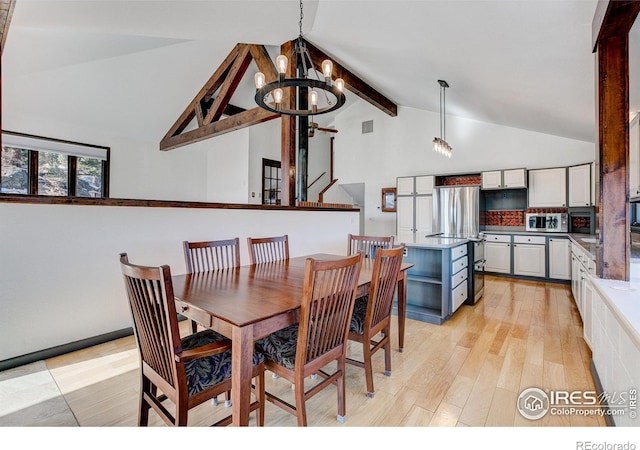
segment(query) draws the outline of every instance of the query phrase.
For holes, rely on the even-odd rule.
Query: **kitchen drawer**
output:
[[[175,302],[176,308],[176,312],[184,316],[197,322],[205,327],[211,327],[211,316],[207,313],[200,309],[194,307],[183,302],[176,300]]]
[[[468,265],[468,257],[464,257],[452,262],[452,274],[456,274],[461,270],[467,267]]]
[[[461,305],[466,301],[467,297],[467,281],[465,280],[459,285],[454,289],[452,291],[452,295],[451,299],[452,305],[452,313],[456,311],[459,307]]]
[[[463,256],[467,255],[467,245],[465,244],[454,248],[450,251],[452,252],[451,257],[452,260],[455,260]]]
[[[510,243],[511,241],[511,236],[509,235],[500,235],[486,234],[485,236],[486,242],[495,242]]]
[[[513,239],[515,244],[534,244],[545,245],[546,243],[546,237],[544,236],[530,236],[518,235],[514,235]]]
[[[454,287],[458,286],[461,282],[467,279],[468,275],[468,271],[466,270],[461,270],[455,274],[451,277],[452,281],[452,282],[451,286]]]

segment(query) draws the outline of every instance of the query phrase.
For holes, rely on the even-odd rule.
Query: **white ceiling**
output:
[[[447,114],[591,142],[595,141],[594,61],[591,45],[591,26],[597,0],[425,0],[401,1],[305,0],[303,30],[307,38],[370,83],[398,105],[438,112],[439,108],[439,78],[447,81],[451,87],[445,92]],[[280,44],[298,36],[299,6],[297,1],[243,0],[223,1],[155,0],[121,1],[17,0],[2,60],[3,107],[23,104],[25,98],[38,100],[30,106],[81,125],[111,127],[118,133],[159,141],[237,42],[267,44],[275,55]],[[251,106],[252,94],[235,102]]]

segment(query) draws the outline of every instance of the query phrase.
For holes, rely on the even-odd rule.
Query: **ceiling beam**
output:
[[[598,1],[592,24],[592,47],[594,52],[596,51],[598,42],[609,37],[624,35],[628,34],[640,10],[640,3],[636,0],[629,1],[625,0],[617,0],[613,1],[605,0]]]
[[[319,48],[314,44],[305,40],[311,58],[314,65],[320,70],[322,61],[329,58],[333,63],[333,72],[332,79],[342,78],[345,82],[345,86],[349,91],[393,117],[397,116],[397,105],[381,93],[355,74],[346,68],[323,50]]]
[[[196,129],[188,131],[163,139],[160,144],[160,150],[165,151],[172,150],[187,145],[247,127],[277,118],[280,115],[263,109],[259,107],[255,107],[226,118],[202,126]]]
[[[249,110],[244,110],[229,103],[231,98],[241,81],[250,63],[254,60],[260,71],[264,73],[267,81],[276,80],[277,74],[275,67],[270,59],[266,50],[263,45],[245,44],[240,43],[235,46],[164,136],[160,142],[160,150],[165,151],[173,149],[219,135],[277,118],[279,114],[267,111],[257,106]],[[197,128],[189,131],[184,131],[196,117],[197,122]]]

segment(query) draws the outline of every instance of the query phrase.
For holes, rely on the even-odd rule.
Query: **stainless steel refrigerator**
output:
[[[433,234],[437,234],[445,236],[469,238],[477,237],[479,233],[480,189],[478,186],[449,186],[447,187],[437,187],[433,189]]]
[[[474,259],[469,261],[468,287],[469,286],[466,304],[473,304],[481,298],[484,292],[484,267],[485,263],[484,250],[485,239],[479,228],[480,202],[480,186],[453,186],[449,187],[437,187],[433,189],[433,235],[443,238],[453,238],[457,237],[469,239],[467,256]]]

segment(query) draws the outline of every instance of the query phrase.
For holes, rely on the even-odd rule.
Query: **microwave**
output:
[[[555,232],[568,232],[568,213],[528,213],[525,221],[526,231]]]

